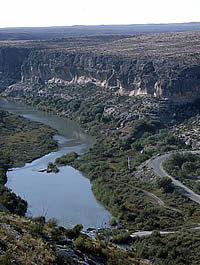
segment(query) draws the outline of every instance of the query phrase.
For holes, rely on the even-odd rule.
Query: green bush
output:
[[[25,215],[27,208],[27,202],[19,197],[20,196],[15,195],[15,193],[11,192],[11,190],[4,186],[0,184],[0,203],[4,205],[10,212],[15,213],[21,215]]]
[[[117,221],[116,218],[112,217],[110,221],[110,225],[112,226],[116,226],[117,225]]]
[[[35,223],[37,224],[33,224],[31,227],[31,232],[32,234],[38,236],[36,235],[41,235],[43,233],[44,225],[43,223]]]
[[[45,224],[46,220],[45,221],[45,216],[41,216],[33,218],[35,222],[43,224]]]
[[[174,185],[173,187],[172,181],[171,179],[167,177],[162,177],[164,178],[160,178],[158,181],[158,185],[160,189],[161,187],[165,193],[170,192],[172,192],[174,189]]]
[[[7,182],[7,178],[5,170],[2,168],[0,168],[0,184],[4,184],[3,185]]]
[[[54,228],[52,227],[56,227],[58,223],[58,220],[55,218],[50,218],[47,223],[49,227]]]
[[[130,234],[129,232],[119,232],[118,234],[114,235],[113,235],[111,240],[113,243],[120,244],[125,244],[130,243],[131,239]]]
[[[57,173],[59,172],[59,170],[55,164],[51,162],[49,162],[48,165],[47,169],[47,173],[52,173],[50,172]]]
[[[9,265],[13,264],[11,260],[11,258],[9,254],[4,254],[6,255],[0,256],[0,264],[5,265]]]
[[[77,159],[78,155],[76,152],[71,152],[65,155],[61,155],[63,156],[56,158],[55,163],[59,165],[66,165],[70,163],[75,161]]]
[[[200,170],[200,156],[199,154],[185,153],[173,153],[169,158],[164,161],[163,165],[165,170],[171,175],[175,178],[178,179],[186,185],[188,186],[196,192],[198,193],[200,192],[200,188],[199,183],[196,182],[196,177],[199,176]]]
[[[66,236],[71,238],[75,238],[79,237],[80,234],[82,229],[83,229],[83,225],[81,224],[79,224],[75,226],[71,229],[67,229],[65,230],[65,234]]]

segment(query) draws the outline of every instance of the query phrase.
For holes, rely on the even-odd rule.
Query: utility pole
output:
[[[128,168],[130,171],[130,158],[128,156]]]

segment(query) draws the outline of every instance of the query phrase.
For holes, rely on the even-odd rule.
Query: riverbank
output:
[[[119,219],[120,225],[118,229],[125,228],[131,231],[142,230],[167,230],[176,227],[178,231],[190,224],[195,224],[199,222],[200,214],[198,205],[183,196],[179,191],[175,190],[166,194],[159,185],[159,179],[147,174],[144,178],[135,174],[139,165],[154,155],[168,151],[188,148],[184,142],[173,134],[171,130],[164,128],[162,124],[152,121],[141,120],[132,122],[120,128],[116,127],[119,121],[112,118],[102,121],[103,113],[99,122],[99,115],[95,116],[93,121],[86,121],[82,124],[83,120],[78,118],[81,110],[72,117],[80,122],[85,129],[90,128],[90,132],[98,123],[98,140],[80,159],[74,162],[73,166],[90,178],[96,198]],[[159,262],[166,260],[175,264],[183,264],[175,257],[167,256],[165,248],[169,248],[171,237],[175,242],[178,237],[182,238],[178,246],[182,246],[183,251],[179,251],[179,255],[183,257],[185,252],[184,243],[184,238],[188,237],[187,241],[193,244],[192,240],[193,234],[188,232],[179,234],[163,236],[153,233],[150,237],[142,239],[137,239],[134,245],[137,257],[146,258],[154,258]],[[194,261],[199,257],[191,252],[186,254],[185,259],[189,261],[192,256]],[[158,203],[157,198],[161,199],[165,204],[161,205]],[[155,254],[158,247],[159,249],[159,255]],[[171,256],[174,253],[169,252]],[[146,170],[144,165],[144,171]]]
[[[89,180],[82,175],[79,171],[69,166],[63,167],[59,167],[59,173],[55,174],[47,173],[46,172],[40,173],[39,170],[46,168],[49,162],[54,162],[57,157],[64,155],[67,153],[75,152],[80,155],[84,153],[94,141],[94,138],[84,133],[82,129],[75,123],[64,118],[59,117],[50,113],[38,111],[34,108],[23,104],[19,104],[11,101],[4,104],[5,109],[8,109],[13,112],[18,113],[32,120],[41,122],[56,129],[57,134],[54,138],[58,143],[58,150],[50,153],[30,163],[26,163],[24,167],[17,168],[13,171],[8,171],[8,181],[6,186],[28,201],[28,207],[27,216],[34,216],[45,215],[47,220],[53,217],[57,219],[59,224],[66,227],[70,227],[78,223],[82,223],[85,229],[89,227],[93,227],[97,228],[105,226],[105,222],[108,223],[111,217],[110,213],[103,208],[96,200],[91,190],[91,186]]]
[[[11,190],[4,186],[7,181],[7,172],[9,168],[18,166],[22,166],[26,163],[31,161],[51,151],[55,151],[57,148],[57,144],[53,137],[56,131],[46,126],[36,122],[32,122],[24,118],[17,115],[11,114],[3,110],[0,110],[0,144],[1,148],[0,153],[0,202],[5,208],[11,212],[16,214],[25,215],[27,208],[27,202],[14,194]]]
[[[144,121],[146,120],[139,120],[131,121],[119,127],[119,119],[110,115],[105,115],[104,104],[100,103],[98,98],[93,99],[93,103],[91,106],[91,99],[84,99],[83,102],[71,101],[65,104],[66,100],[58,101],[50,98],[42,99],[37,97],[36,101],[32,102],[30,97],[24,100],[29,104],[33,103],[36,108],[52,111],[62,116],[70,117],[79,122],[80,126],[97,136],[97,141],[88,151],[72,164],[72,165],[90,179],[92,185],[92,189],[96,197],[120,222],[122,228],[128,228],[132,230],[140,229],[141,230],[168,229],[185,225],[187,226],[191,216],[187,214],[192,211],[192,221],[197,222],[199,214],[194,203],[186,200],[180,191],[175,191],[171,194],[165,193],[159,185],[159,178],[150,175],[143,179],[135,175],[138,166],[153,156],[167,151],[190,148],[170,130],[166,128],[164,124],[156,120]],[[159,204],[156,198],[163,200],[165,207]],[[175,205],[178,211],[172,210]],[[126,98],[124,103],[122,97],[121,104],[125,104]],[[134,99],[136,101],[142,99]],[[117,101],[116,96],[113,95]]]
[[[82,264],[105,265],[138,265],[141,259],[132,251],[128,252],[115,247],[104,240],[103,234],[94,240],[85,234],[81,232],[82,226],[78,225],[71,229],[66,229],[57,225],[54,219],[46,222],[44,217],[36,218],[25,218],[5,213],[0,213],[0,234],[1,238],[0,251],[1,251],[0,258],[0,264],[21,264],[25,265],[34,264],[53,264],[57,265]],[[151,261],[141,263],[145,265],[152,265]]]
[[[22,166],[26,163],[30,162],[37,158],[42,156],[50,152],[58,150],[57,142],[52,138],[56,134],[56,130],[38,122],[31,121],[20,116],[12,114],[2,110],[0,110],[0,140],[1,152],[11,160],[11,167]]]

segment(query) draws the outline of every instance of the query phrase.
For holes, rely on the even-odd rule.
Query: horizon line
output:
[[[142,23],[124,24],[78,24],[70,25],[48,26],[18,26],[0,27],[0,29],[18,29],[23,28],[21,29],[30,28],[49,28],[72,27],[96,27],[100,26],[104,27],[109,26],[136,26],[143,25],[141,26],[160,25],[166,25],[183,24],[196,24],[200,23],[200,21],[192,21],[188,22],[177,22],[153,23]]]

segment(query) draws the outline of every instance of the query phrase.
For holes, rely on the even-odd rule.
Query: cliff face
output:
[[[19,83],[16,85],[12,85],[5,91],[4,95],[14,95],[26,93],[35,85],[48,87],[54,84],[61,86],[65,86],[74,83],[83,84],[91,82],[109,89],[113,87],[118,88],[119,93],[132,96],[139,95],[152,95],[156,97],[161,97],[170,99],[177,102],[192,101],[200,96],[200,64],[187,64],[179,61],[154,58],[136,59],[113,55],[104,55],[92,53],[80,52],[68,52],[44,50],[33,50],[29,53],[27,50],[13,49],[0,49],[0,70],[1,74],[0,85],[1,90],[14,83]]]
[[[7,47],[1,47],[0,50],[0,92],[4,90],[10,85],[20,81],[21,79],[21,67],[24,62],[28,56],[29,52],[28,49],[23,48]]]
[[[121,94],[128,94],[131,96],[145,94],[167,98],[179,101],[187,101],[200,96],[200,65],[187,65],[165,60],[146,60],[142,59],[136,60],[121,57],[90,54],[70,53],[48,53],[44,51],[39,51],[37,52],[32,52],[27,60],[22,66],[22,82],[27,82],[31,84],[53,84],[66,85],[72,83],[76,83],[83,84],[88,82],[92,82],[107,88],[114,87],[118,87]]]

